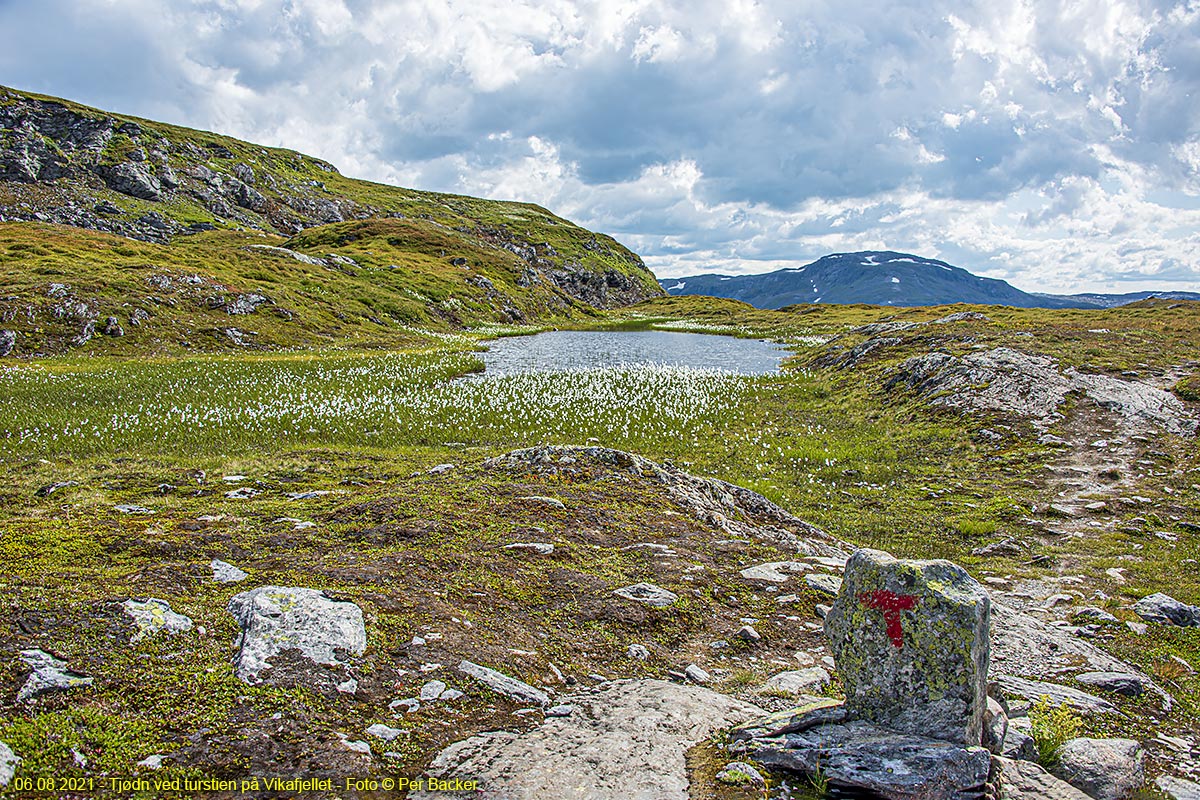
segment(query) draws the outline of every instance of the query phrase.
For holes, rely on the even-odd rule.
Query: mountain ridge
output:
[[[943,261],[896,251],[860,251],[830,254],[806,265],[750,275],[734,276],[712,273],[659,280],[660,285],[671,295],[699,294],[740,300],[761,309],[777,309],[796,304],[831,303],[845,304],[856,303],[902,307],[947,305],[959,303],[1011,306],[1025,308],[1106,308],[1155,297],[1200,301],[1200,293],[1178,292],[1142,292],[1118,295],[1091,293],[1068,295],[1023,292],[1002,280],[983,277]]]

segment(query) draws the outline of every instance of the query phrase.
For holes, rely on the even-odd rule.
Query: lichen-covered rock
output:
[[[1200,800],[1200,784],[1187,780],[1167,775],[1163,775],[1156,778],[1155,785],[1172,800]]]
[[[1200,627],[1200,607],[1185,604],[1164,593],[1155,593],[1140,600],[1133,606],[1133,610],[1142,618],[1150,622],[1187,627]]]
[[[843,585],[824,625],[845,688],[847,709],[853,717],[876,722],[895,731],[932,737],[961,745],[980,745],[986,704],[990,600],[985,590],[960,567],[948,561],[904,561],[883,552],[863,549],[855,552],[846,565]]]
[[[29,649],[20,651],[20,657],[33,671],[19,691],[17,697],[17,702],[29,702],[46,693],[90,686],[94,683],[93,677],[71,671],[66,662],[40,649]]]
[[[321,592],[306,588],[266,586],[233,596],[226,607],[240,625],[241,632],[236,643],[239,650],[234,660],[235,672],[238,678],[248,683],[258,682],[259,674],[270,667],[272,659],[286,650],[297,650],[308,660],[318,664],[334,666],[342,665],[338,650],[360,655],[366,648],[366,633],[361,610],[355,603],[332,600]]]
[[[1059,748],[1057,762],[1051,772],[1096,800],[1123,800],[1143,784],[1145,779],[1143,765],[1145,754],[1139,742],[1128,739],[1096,739],[1083,737],[1069,740]]]
[[[122,604],[123,611],[134,620],[137,630],[131,640],[135,642],[161,632],[173,634],[189,630],[194,626],[190,617],[174,612],[166,601],[151,598],[145,601],[127,600]]]
[[[745,762],[736,761],[728,764],[716,774],[716,780],[722,783],[735,786],[750,786],[762,789],[766,787],[766,781],[754,766]]]

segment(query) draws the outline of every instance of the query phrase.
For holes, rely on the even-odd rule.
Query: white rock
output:
[[[248,577],[247,573],[235,566],[219,559],[213,559],[210,564],[213,574],[213,581],[220,583],[234,583],[242,581]]]
[[[92,677],[71,671],[66,662],[40,649],[28,649],[20,651],[20,657],[33,671],[17,695],[17,702],[29,702],[45,693],[89,686],[95,682]]]
[[[243,487],[226,492],[224,497],[231,499],[252,499],[260,494],[259,490],[249,487]]]
[[[1161,775],[1156,780],[1156,785],[1173,800],[1200,800],[1200,784],[1187,780],[1167,775]],[[1,775],[0,777],[0,786],[4,785]]]
[[[550,543],[522,542],[505,545],[505,549],[532,552],[541,555],[548,555],[554,553],[554,545]]]
[[[438,680],[431,680],[423,685],[419,692],[419,697],[422,702],[429,703],[440,698],[447,689],[447,684]]]
[[[420,699],[413,697],[394,700],[389,704],[389,708],[395,710],[399,709],[402,713],[410,713],[420,709]]]
[[[536,703],[544,707],[550,704],[549,698],[546,693],[523,682],[492,669],[464,660],[458,666],[459,670],[487,686],[496,692],[517,700]]]
[[[15,774],[16,768],[22,759],[17,756],[6,743],[0,741],[0,788],[6,787],[11,781]]]
[[[404,733],[403,729],[393,728],[383,724],[373,724],[365,730],[368,735],[388,741],[392,741]]]
[[[155,770],[161,769],[164,756],[160,754],[155,754],[147,757],[141,761],[137,762],[137,766]]]
[[[691,682],[702,685],[707,683],[711,680],[711,676],[706,671],[694,664],[690,664],[684,669],[684,674]]]
[[[627,653],[628,657],[640,661],[644,661],[648,659],[650,654],[648,649],[644,645],[638,644],[631,644],[628,648]]]
[[[831,682],[831,678],[828,672],[821,667],[814,666],[805,669],[780,672],[770,677],[759,689],[758,693],[786,693],[793,696],[803,694],[816,694]]]
[[[794,575],[802,574],[813,569],[812,564],[794,561],[778,561],[765,563],[745,568],[739,572],[743,578],[776,583],[784,583]]]
[[[678,596],[670,591],[649,583],[641,582],[614,591],[613,594],[628,599],[656,607],[664,607],[670,605],[678,600]]]

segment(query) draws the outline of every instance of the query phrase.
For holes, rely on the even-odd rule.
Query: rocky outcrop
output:
[[[1143,765],[1144,753],[1139,743],[1129,739],[1108,739],[1076,738],[1065,742],[1057,752],[1057,762],[1053,768],[1052,773],[1096,800],[1123,800],[1143,785],[1145,779]]]
[[[319,591],[305,588],[266,586],[234,596],[229,602],[228,610],[238,622],[241,632],[235,645],[239,650],[234,660],[235,676],[248,683],[258,683],[261,674],[275,666],[272,662],[288,651],[293,651],[314,664],[342,668],[346,654],[361,655],[366,646],[366,634],[361,610],[354,603],[334,600]]]
[[[28,649],[20,651],[20,659],[33,671],[17,694],[17,702],[28,703],[45,694],[92,686],[94,679],[90,676],[72,671],[67,662],[39,649]]]
[[[152,598],[145,601],[127,600],[122,604],[123,611],[133,620],[137,630],[132,638],[134,642],[160,633],[173,634],[191,630],[193,626],[192,620],[187,616],[174,612],[168,602]]]
[[[1142,618],[1150,622],[1185,627],[1200,627],[1200,607],[1185,604],[1164,593],[1156,593],[1139,600],[1133,607],[1134,611]]]
[[[408,795],[413,800],[482,796],[519,800],[554,797],[560,800],[598,800],[616,797],[686,800],[690,793],[684,753],[718,729],[763,713],[761,709],[707,689],[655,680],[611,682],[597,689],[563,699],[575,708],[571,716],[549,718],[539,727],[526,733],[490,732],[450,745],[433,760],[426,774],[440,778],[468,776],[479,781],[480,794],[419,791]]]

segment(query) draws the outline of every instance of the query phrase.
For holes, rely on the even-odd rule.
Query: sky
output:
[[[1029,291],[1200,290],[1200,2],[925,0],[914,2],[822,0],[543,0],[36,0],[0,0],[0,84],[55,95],[110,110],[219,132],[324,158],[350,176],[424,189],[534,202],[587,227],[609,233],[640,254],[660,278],[711,272],[742,274],[802,265],[831,252],[890,249],[941,259]]]

